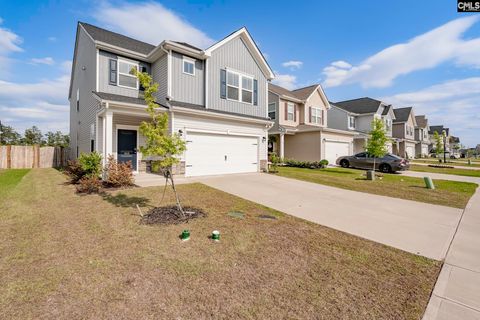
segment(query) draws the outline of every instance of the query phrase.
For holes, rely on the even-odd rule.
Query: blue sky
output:
[[[68,130],[68,85],[77,21],[84,21],[156,44],[166,39],[186,41],[201,47],[205,47],[242,26],[247,27],[277,75],[276,83],[291,88],[317,83],[322,84],[330,100],[335,101],[365,96],[381,99],[396,106],[414,106],[417,114],[427,114],[431,125],[444,124],[467,145],[473,146],[480,142],[480,14],[456,13],[456,0],[408,1],[295,1],[114,1],[25,1],[0,1],[0,120],[21,130],[35,124],[43,130]]]

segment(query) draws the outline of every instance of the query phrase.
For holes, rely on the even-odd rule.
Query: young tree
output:
[[[0,145],[12,145],[19,144],[20,142],[21,137],[19,133],[15,131],[13,127],[6,125],[0,125]]]
[[[386,132],[383,121],[377,118],[372,122],[372,130],[370,131],[369,138],[365,147],[365,151],[371,156],[373,157],[373,169],[375,172],[375,159],[382,157],[388,152],[386,144],[391,140],[387,137]]]
[[[45,143],[42,133],[38,127],[34,126],[32,126],[32,127],[25,130],[24,137],[22,142],[26,145],[41,145]]]
[[[437,158],[440,159],[440,157],[439,157],[443,149],[443,143],[442,136],[438,134],[437,130],[436,132],[435,130],[434,135],[435,153]]]
[[[179,162],[179,156],[186,150],[186,146],[185,142],[178,134],[174,133],[170,134],[168,128],[169,118],[167,112],[159,112],[159,106],[156,102],[155,94],[158,90],[158,83],[154,83],[151,76],[144,72],[139,72],[135,69],[132,69],[133,73],[136,75],[144,89],[144,98],[147,104],[147,111],[151,118],[149,122],[143,121],[140,126],[140,131],[145,137],[145,146],[139,147],[143,155],[150,156],[157,158],[156,163],[161,169],[166,180],[166,185],[169,180],[176,198],[177,208],[184,217],[185,213],[181,205],[175,185],[172,173],[172,166]]]

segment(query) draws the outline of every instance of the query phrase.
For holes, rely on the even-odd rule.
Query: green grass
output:
[[[15,188],[22,179],[30,170],[31,169],[6,169],[4,170],[0,170],[0,199],[6,195],[8,193]]]
[[[410,200],[459,208],[464,208],[477,188],[477,184],[472,183],[442,180],[434,180],[436,188],[435,190],[430,190],[426,188],[423,179],[403,176],[398,174],[384,174],[382,178],[374,181],[369,181],[365,179],[365,171],[361,170],[338,168],[316,169],[309,169],[285,167],[280,167],[278,174],[282,176],[326,185],[350,190],[393,197]]]
[[[412,161],[411,159],[411,164],[419,163],[432,164],[441,164],[439,165],[445,164],[451,166],[464,166],[476,168],[480,168],[480,163],[472,161],[472,164],[470,165],[465,161],[461,161],[457,159],[455,160],[448,160],[447,158],[447,163],[441,163],[437,160],[433,159],[413,159]]]
[[[410,164],[410,171],[425,172],[437,173],[455,175],[474,177],[480,177],[480,170],[461,169],[455,168],[441,168],[433,167],[418,165]]]
[[[1,319],[287,319],[342,319],[421,319],[442,263],[293,217],[201,184],[178,185],[178,190],[184,204],[199,207],[207,212],[208,216],[177,225],[142,225],[135,204],[139,204],[145,212],[151,207],[160,205],[162,187],[138,188],[108,192],[112,196],[90,195],[76,195],[74,186],[65,184],[65,176],[53,169],[32,169],[0,203],[0,305]],[[221,241],[214,244],[208,236],[215,229],[221,230]],[[179,241],[179,235],[183,229],[189,229],[192,236],[188,242]],[[162,205],[172,205],[175,199],[169,187]],[[241,210],[246,218],[236,219],[226,214],[233,210]],[[277,220],[262,220],[257,217],[262,214],[276,215]]]

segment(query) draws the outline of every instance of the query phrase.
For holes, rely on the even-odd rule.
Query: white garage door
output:
[[[186,176],[194,176],[253,172],[257,172],[258,152],[258,137],[237,136],[216,134],[198,133],[191,132],[187,134],[187,149],[185,158],[186,164]]]
[[[326,141],[325,142],[325,159],[328,160],[329,164],[334,164],[336,163],[336,159],[342,156],[346,156],[350,154],[349,149],[350,151],[350,143],[346,142]]]
[[[406,149],[406,153],[407,153],[409,158],[411,159],[415,157],[415,147],[413,146],[408,146],[407,144]]]

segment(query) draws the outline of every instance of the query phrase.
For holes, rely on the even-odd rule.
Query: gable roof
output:
[[[84,29],[92,38],[95,41],[103,42],[107,44],[119,47],[136,52],[146,55],[156,47],[154,45],[131,38],[105,29],[100,28],[84,22],[78,22]]]
[[[308,99],[313,92],[318,88],[319,84],[314,84],[309,86],[297,89],[290,91],[292,92],[296,95],[295,96],[302,100],[304,100]]]
[[[449,128],[446,128],[442,125],[433,125],[435,126],[430,126],[430,130],[429,133],[432,134],[435,132],[436,132],[441,135],[444,129],[445,130],[448,137],[449,133]]]
[[[290,99],[296,102],[303,99],[301,99],[293,92],[287,89],[277,85],[270,83],[268,83],[268,90],[288,100]]]
[[[345,110],[350,112],[359,114],[376,113],[381,105],[385,105],[383,102],[378,100],[367,97],[362,97],[364,98],[359,98],[355,99],[336,102],[334,104],[338,107]],[[388,114],[388,109],[387,112]]]
[[[422,128],[426,128],[428,125],[428,120],[425,115],[418,115],[420,116],[415,116],[415,119],[417,123],[417,126]]]
[[[398,123],[399,122],[404,122],[408,121],[409,118],[413,108],[411,107],[404,107],[406,108],[401,108],[393,109],[395,116],[396,119],[392,122]]]

